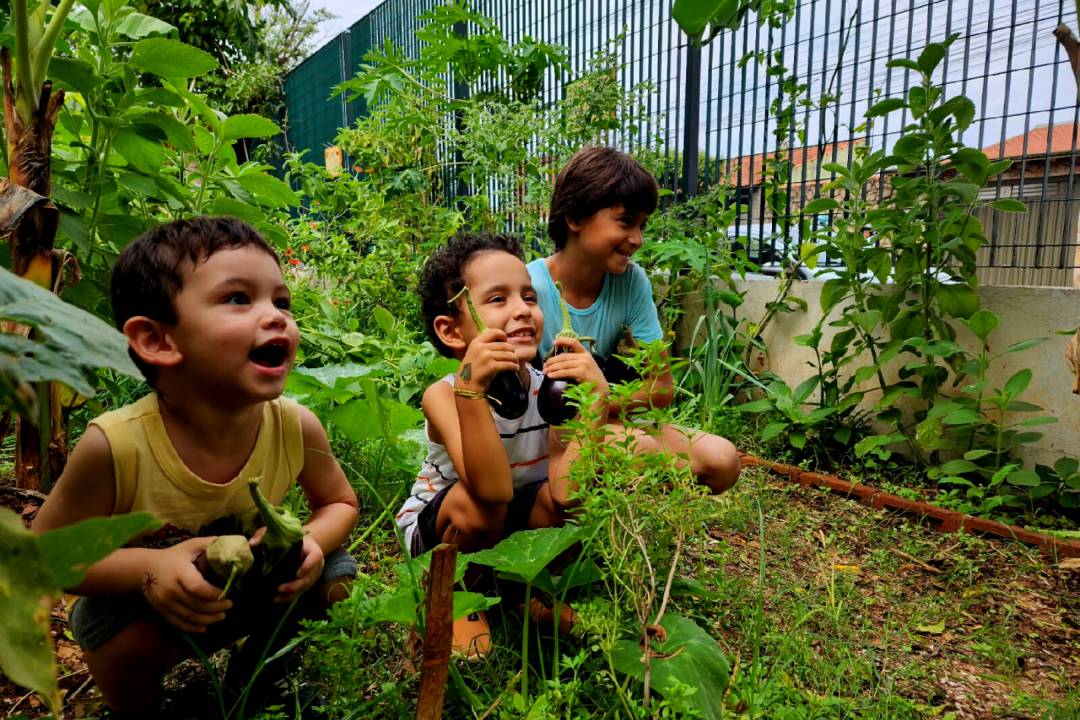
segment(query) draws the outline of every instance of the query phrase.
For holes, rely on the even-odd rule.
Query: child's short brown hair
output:
[[[173,301],[183,288],[182,268],[185,263],[196,265],[222,250],[252,247],[263,251],[278,261],[278,255],[257,230],[244,221],[230,217],[197,217],[164,223],[142,234],[123,250],[113,266],[110,278],[110,292],[115,325],[121,331],[129,318],[143,316],[172,325],[178,321]],[[155,368],[146,365],[130,348],[128,352],[149,383],[154,384]]]
[[[560,250],[566,245],[569,229],[566,222],[568,218],[576,222],[585,220],[600,210],[620,205],[631,215],[652,214],[658,205],[658,188],[655,179],[643,166],[627,154],[609,147],[591,146],[579,150],[562,169],[556,179],[550,206],[548,233],[554,242],[556,250]]]

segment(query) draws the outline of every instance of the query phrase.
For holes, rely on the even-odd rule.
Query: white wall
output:
[[[1073,376],[1066,363],[1064,353],[1069,338],[1054,331],[1075,329],[1080,323],[1080,289],[1064,288],[992,287],[978,288],[983,308],[999,315],[1000,323],[990,338],[992,353],[1013,343],[1037,337],[1050,337],[1047,341],[1032,349],[1003,356],[989,370],[994,387],[1001,387],[1010,376],[1022,368],[1032,368],[1034,379],[1021,399],[1042,406],[1045,413],[1058,417],[1058,423],[1032,429],[1045,433],[1043,439],[1035,445],[1026,447],[1021,456],[1027,461],[1051,464],[1065,454],[1080,456],[1080,396],[1071,392]],[[810,349],[796,345],[791,338],[809,333],[821,315],[820,292],[823,283],[799,281],[793,287],[792,294],[808,302],[808,311],[778,314],[765,330],[764,339],[769,353],[755,355],[752,362],[754,369],[767,368],[793,387],[815,373],[807,363],[815,359]],[[775,299],[779,285],[778,280],[753,280],[738,281],[739,290],[748,292],[738,315],[755,321],[764,314],[765,304]],[[694,294],[685,298],[684,305],[688,316],[682,326],[690,329],[702,311],[700,295]],[[959,341],[973,352],[978,347],[974,337],[961,326]],[[836,329],[825,326],[822,345],[827,347]],[[890,369],[890,380],[896,380],[895,370],[903,363],[897,361]],[[1015,414],[1016,420],[1032,414]],[[871,403],[880,396],[874,392]],[[684,346],[688,338],[679,337]]]

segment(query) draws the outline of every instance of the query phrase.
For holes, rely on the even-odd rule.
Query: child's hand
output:
[[[323,552],[318,543],[309,535],[305,535],[303,542],[302,561],[297,571],[297,579],[283,584],[278,587],[279,594],[274,598],[274,603],[289,603],[303,592],[313,586],[321,576],[325,560]]]
[[[194,563],[195,558],[216,538],[212,537],[196,537],[165,549],[154,551],[152,561],[146,570],[142,585],[142,592],[150,604],[171,624],[181,630],[193,633],[205,632],[207,626],[225,619],[225,611],[233,606],[229,599],[219,599],[222,590],[215,587],[204,579]]]
[[[554,353],[545,361],[543,371],[545,375],[554,379],[568,379],[580,382],[588,382],[594,384],[594,390],[601,399],[607,397],[610,389],[607,381],[591,353],[586,350],[579,340],[568,338],[556,338],[554,345],[556,349],[567,348],[569,352],[565,351]]]
[[[509,370],[516,371],[521,367],[514,348],[503,330],[489,329],[476,337],[469,345],[456,378],[455,385],[464,388],[485,391],[496,374]]]

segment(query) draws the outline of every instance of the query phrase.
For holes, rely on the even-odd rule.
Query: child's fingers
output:
[[[475,341],[486,343],[493,343],[506,342],[508,339],[508,335],[504,330],[495,328],[489,328],[477,336]]]
[[[554,340],[554,347],[559,348],[561,347],[568,348],[575,353],[583,353],[587,352],[582,343],[576,338],[561,337]]]
[[[183,591],[189,595],[197,601],[202,601],[203,606],[215,603],[229,603],[221,608],[222,612],[232,606],[229,600],[219,600],[222,588],[217,588],[202,577],[200,573],[196,572],[183,574],[179,578],[179,583]]]

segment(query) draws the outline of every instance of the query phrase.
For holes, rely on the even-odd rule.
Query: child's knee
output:
[[[738,452],[735,447],[729,440],[715,435],[705,434],[696,439],[692,446],[691,455],[694,472],[713,493],[721,493],[735,484],[740,473],[741,464]]]

